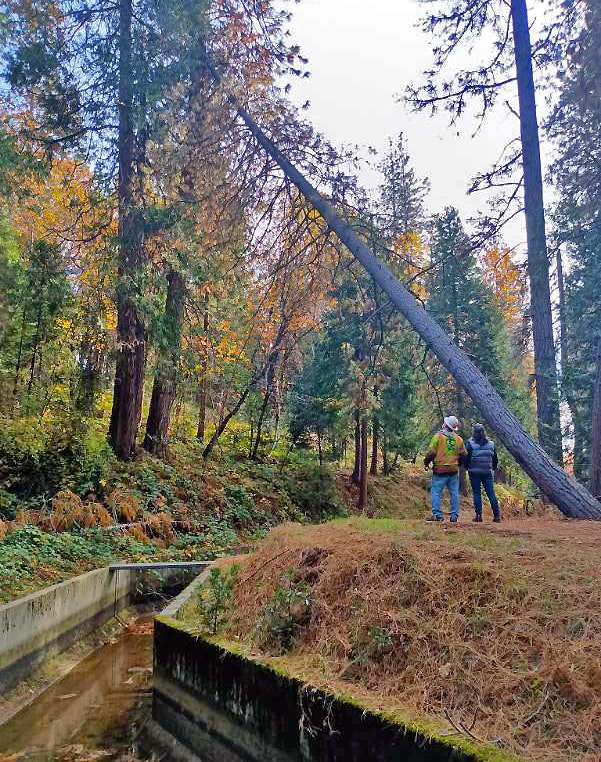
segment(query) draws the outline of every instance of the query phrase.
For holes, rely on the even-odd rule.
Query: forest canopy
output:
[[[518,202],[529,181],[519,177],[525,147],[482,176],[493,189],[515,180],[491,214],[467,221],[456,208],[428,209],[428,179],[420,176],[400,131],[376,160],[378,187],[364,188],[356,177],[364,157],[353,149],[335,147],[314,130],[288,97],[289,81],[308,75],[308,62],[289,35],[291,10],[275,3],[195,0],[98,2],[74,0],[10,0],[2,10],[3,83],[0,122],[0,510],[10,518],[17,504],[39,505],[74,473],[77,492],[100,491],[104,461],[134,459],[141,448],[166,461],[176,441],[206,460],[224,448],[254,460],[287,459],[294,450],[313,451],[320,462],[349,463],[355,483],[417,458],[445,414],[456,413],[467,433],[482,413],[286,176],[234,114],[229,93],[260,117],[270,136],[486,376],[524,427],[597,496],[601,493],[599,401],[601,271],[599,266],[598,55],[601,15],[593,2],[558,2],[550,24],[533,43],[531,62],[555,106],[540,135],[556,156],[549,179],[556,186],[557,205],[546,211],[547,235],[539,251],[529,238],[528,257],[504,243],[501,211]],[[440,83],[446,53],[467,33],[504,28],[501,4],[487,0],[478,19],[465,19],[461,3],[439,1],[426,24],[437,41],[437,69],[411,97],[417,108],[434,107],[441,98],[455,120],[466,97],[479,97],[486,112],[497,86],[513,86],[519,37],[488,66]],[[526,487],[524,474],[505,452],[501,454],[503,480]],[[216,62],[221,73],[217,82],[208,60]]]

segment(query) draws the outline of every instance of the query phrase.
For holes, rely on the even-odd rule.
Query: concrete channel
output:
[[[189,564],[152,565],[118,565],[93,571],[0,607],[0,724],[0,756],[25,750],[34,760],[41,751],[45,762],[62,762],[58,748],[67,741],[104,754],[108,747],[130,750],[134,744],[142,758],[159,758],[164,762],[439,762],[509,762],[514,759],[497,748],[429,730],[369,711],[355,702],[316,688],[205,639],[190,622],[200,588],[209,575],[208,562]],[[87,653],[79,652],[71,669],[54,678],[47,665],[107,627],[120,625],[120,634],[89,645]],[[170,595],[188,585],[154,619],[154,635],[151,616],[136,619],[127,629],[120,617],[158,595]],[[11,715],[3,715],[3,695],[12,691],[18,696]]]
[[[50,661],[115,617],[127,607],[145,602],[154,596],[181,588],[207,566],[206,562],[159,564],[118,564],[95,570],[41,590],[7,604],[0,606],[0,696],[4,697],[21,682],[39,673]]]

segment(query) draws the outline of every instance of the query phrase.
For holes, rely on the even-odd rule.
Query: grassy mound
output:
[[[462,733],[532,760],[570,760],[580,762],[598,760],[601,741],[601,601],[598,593],[601,581],[598,559],[601,525],[536,518],[509,522],[499,527],[472,525],[446,529],[412,521],[357,518],[318,526],[287,525],[273,530],[253,554],[236,559],[240,566],[231,595],[231,613],[222,636],[246,652],[316,685],[356,698],[373,709],[439,721],[448,733]]]

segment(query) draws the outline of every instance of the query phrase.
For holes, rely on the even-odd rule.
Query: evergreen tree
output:
[[[563,393],[570,407],[573,429],[575,475],[582,481],[589,481],[593,494],[601,494],[601,421],[592,413],[595,406],[595,388],[599,388],[599,369],[598,356],[601,339],[601,147],[599,127],[601,120],[601,63],[598,53],[601,42],[601,9],[596,2],[587,2],[586,26],[572,50],[571,65],[566,76],[560,102],[553,116],[551,130],[557,141],[559,156],[553,167],[553,176],[561,194],[556,216],[558,244],[567,249],[563,324],[566,358],[562,381]]]
[[[411,159],[406,149],[404,136],[402,132],[396,141],[389,140],[388,150],[379,164],[379,168],[383,179],[379,191],[378,218],[379,226],[388,240],[394,242],[402,235],[412,232],[417,233],[423,230],[425,222],[424,207],[424,200],[429,190],[429,180],[418,177],[411,165]]]
[[[518,357],[518,348],[509,331],[491,288],[485,281],[456,209],[449,208],[434,218],[431,245],[431,271],[427,281],[428,295],[428,309],[445,328],[456,344],[465,350],[472,360],[498,390],[506,401],[523,419],[527,408],[527,392],[519,377],[513,377]],[[476,408],[441,368],[437,368],[434,377],[446,413],[454,412],[462,421],[473,421],[479,416]]]

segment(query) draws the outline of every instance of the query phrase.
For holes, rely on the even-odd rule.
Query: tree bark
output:
[[[374,476],[378,475],[378,460],[379,438],[379,424],[376,416],[374,416],[372,422],[372,446],[371,457],[370,474]]]
[[[23,309],[21,328],[19,344],[14,378],[13,391],[13,396],[17,397],[18,391],[23,353],[24,336],[25,332],[27,315],[25,307]]]
[[[209,319],[209,312],[208,295],[205,295],[204,301],[203,322],[203,327],[205,339],[207,343],[205,347],[205,353],[201,365],[201,372],[199,398],[199,407],[198,424],[196,437],[202,443],[204,443],[206,432],[207,391],[208,359],[208,341]]]
[[[148,452],[162,458],[166,456],[171,409],[177,392],[177,371],[179,364],[181,333],[183,323],[185,296],[185,281],[182,275],[171,268],[167,276],[168,286],[165,308],[165,329],[167,336],[167,351],[160,352],[155,375],[143,446]]]
[[[351,483],[358,485],[360,481],[361,451],[361,435],[359,411],[355,409],[354,448],[354,465],[351,477]]]
[[[264,395],[257,423],[257,427],[256,436],[252,445],[250,457],[255,461],[258,457],[258,451],[262,438],[262,431],[264,420],[268,406],[271,389],[268,388]]]
[[[276,369],[280,355],[282,339],[286,332],[289,320],[283,317],[273,347],[270,352],[266,363],[265,378],[265,390],[261,408],[257,423],[257,428],[255,440],[251,452],[251,458],[256,460],[258,456],[258,450],[262,439],[263,425],[274,386]]]
[[[582,481],[586,467],[583,444],[582,417],[572,391],[569,379],[569,345],[565,298],[565,287],[561,249],[557,247],[556,262],[559,311],[561,380],[561,390],[569,409],[573,427],[573,448],[574,474],[576,478]]]
[[[383,472],[384,476],[388,476],[390,472],[389,468],[388,455],[388,444],[386,435],[384,435],[382,441],[382,452],[383,468]]]
[[[40,293],[38,296],[39,301],[36,322],[36,330],[32,350],[32,354],[30,364],[30,371],[27,389],[28,398],[31,394],[35,375],[35,366],[40,340],[42,314],[43,298]]]
[[[276,147],[233,96],[228,97],[242,120],[258,142],[321,215],[327,224],[387,295],[449,372],[455,378],[481,411],[485,420],[520,465],[539,487],[545,493],[555,502],[565,515],[572,517],[601,519],[601,504],[583,487],[570,478],[527,433],[522,425],[511,412],[488,380],[461,349],[455,345],[443,329],[425,310],[407,288],[403,286],[375,256],[365,243],[338,215],[332,206]]]
[[[83,338],[81,345],[79,363],[79,380],[76,392],[76,408],[84,414],[89,415],[94,412],[96,395],[100,386],[100,375],[102,363],[102,353],[93,343],[89,338]]]
[[[109,432],[110,444],[119,459],[128,460],[133,457],[142,408],[145,355],[145,331],[135,303],[137,293],[136,278],[144,263],[143,238],[134,201],[134,167],[135,141],[133,103],[134,81],[132,58],[132,0],[119,0],[119,128],[118,132],[119,164],[118,198],[119,216],[119,259],[117,293],[117,331],[119,348],[116,365],[113,402]]]
[[[597,347],[596,370],[593,401],[592,429],[591,448],[590,481],[590,490],[593,496],[601,499],[601,335],[597,339]]]
[[[360,429],[361,450],[360,469],[358,507],[358,511],[363,512],[366,510],[367,502],[367,485],[368,471],[367,467],[368,459],[368,424],[367,415],[363,414],[361,418]]]
[[[530,285],[531,317],[534,345],[538,433],[540,444],[558,464],[563,461],[556,360],[554,343],[549,276],[549,263],[546,241],[542,174],[530,35],[526,0],[511,0],[511,9],[518,90],[524,181],[524,197],[528,255],[528,272]]]

